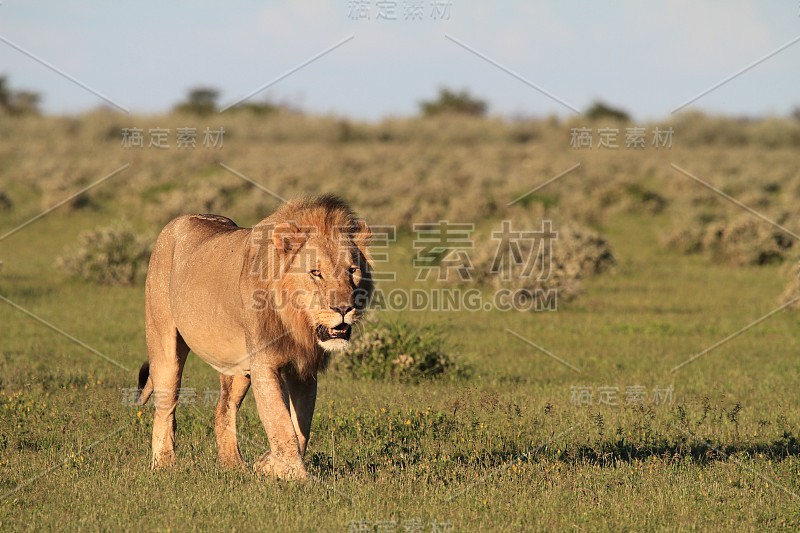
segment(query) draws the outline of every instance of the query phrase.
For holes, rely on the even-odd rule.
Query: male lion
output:
[[[271,447],[253,466],[256,471],[284,479],[305,479],[308,475],[302,460],[307,447],[317,391],[317,373],[326,366],[329,351],[344,349],[349,343],[352,325],[362,316],[373,290],[367,247],[371,236],[369,229],[340,198],[330,195],[288,202],[253,228],[241,228],[228,218],[214,215],[186,215],[169,222],[158,237],[150,260],[146,283],[145,321],[149,361],[140,370],[138,404],[143,405],[153,394],[155,407],[152,447],[152,468],[174,465],[175,415],[183,367],[190,349],[220,372],[221,391],[215,414],[215,432],[220,462],[228,467],[244,465],[237,443],[236,414],[252,382],[258,411]]]

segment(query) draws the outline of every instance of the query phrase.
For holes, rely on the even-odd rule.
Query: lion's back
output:
[[[190,214],[177,217],[168,223],[162,230],[156,242],[156,248],[160,248],[159,241],[171,248],[177,242],[188,244],[197,244],[217,236],[222,236],[242,230],[234,221],[224,216],[209,214]]]
[[[248,229],[239,227],[230,219],[224,216],[205,214],[199,215],[193,214],[179,216],[168,223],[158,236],[151,255],[148,271],[148,281],[159,279],[167,285],[161,288],[166,289],[170,285],[169,280],[176,274],[176,270],[189,270],[202,277],[212,274],[216,266],[224,270],[236,262],[236,257],[243,257],[245,251]]]

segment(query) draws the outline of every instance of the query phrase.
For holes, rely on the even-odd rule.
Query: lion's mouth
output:
[[[323,342],[335,339],[340,339],[349,341],[351,333],[351,325],[344,322],[331,328],[323,325],[318,325],[316,328],[316,334],[319,340]]]

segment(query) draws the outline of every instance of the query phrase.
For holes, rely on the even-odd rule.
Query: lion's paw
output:
[[[222,468],[237,470],[246,469],[246,464],[240,455],[229,455],[219,454],[218,458],[218,462]]]
[[[153,455],[151,462],[151,469],[154,470],[166,469],[174,467],[176,464],[176,456],[173,450],[168,450],[163,452]]]
[[[309,479],[308,473],[303,464],[301,459],[285,459],[274,456],[268,451],[255,463],[253,468],[257,473],[283,480],[290,480],[301,481]]]

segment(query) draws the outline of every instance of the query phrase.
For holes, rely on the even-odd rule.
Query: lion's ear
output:
[[[272,235],[273,244],[278,251],[285,253],[297,253],[306,241],[306,236],[295,224],[288,222],[284,222],[277,224],[273,230]]]
[[[353,241],[358,247],[365,254],[371,242],[373,234],[364,220],[357,220],[357,228],[353,236]]]
[[[369,250],[373,235],[366,222],[362,220],[358,220],[357,224],[357,228],[354,233],[352,238],[355,245],[369,266],[372,267],[372,259]]]

